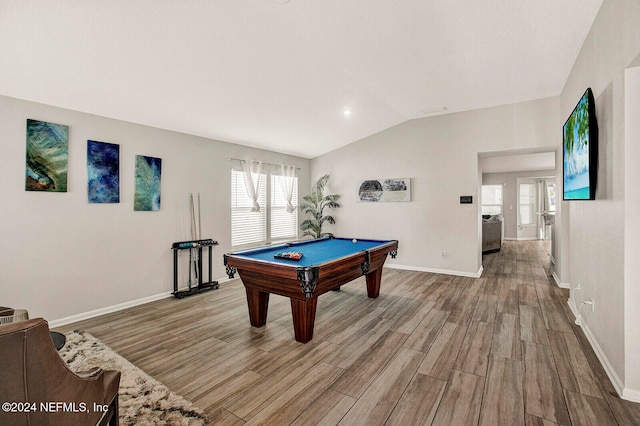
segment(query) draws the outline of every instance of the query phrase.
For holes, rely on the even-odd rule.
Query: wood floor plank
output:
[[[442,311],[450,311],[452,306],[456,303],[458,299],[462,294],[465,289],[454,284],[450,284],[446,290],[442,295],[436,302],[434,309]]]
[[[551,291],[551,288],[547,283],[543,283],[535,282],[534,286],[535,286],[539,302],[541,303],[545,301],[553,300],[554,298]]]
[[[571,333],[573,332],[569,320],[559,302],[554,300],[545,300],[541,302],[541,307],[546,326],[548,329]]]
[[[620,426],[635,426],[640,425],[640,404],[629,401],[623,400],[616,395],[605,391],[605,397],[610,406],[617,421]]]
[[[335,350],[335,345],[324,341],[316,344],[314,352],[308,352],[294,362],[284,366],[253,387],[246,391],[229,398],[223,402],[224,407],[230,412],[242,419],[247,420],[255,416],[262,410],[266,409],[271,402],[277,400],[279,396],[311,373],[315,372],[322,359]],[[337,367],[324,364],[327,371],[337,371]]]
[[[616,420],[609,406],[605,400],[565,390],[566,399],[571,419],[573,425],[597,426],[608,425],[617,425]]]
[[[510,314],[514,315],[518,315],[519,303],[519,291],[516,282],[511,282],[509,286],[504,286],[501,290],[501,292],[497,306],[497,312]]]
[[[223,409],[219,409],[214,412],[208,416],[208,421],[207,426],[242,426],[245,422],[227,411]]]
[[[540,308],[536,306],[520,305],[520,334],[521,340],[530,342],[543,344],[548,346],[550,344],[548,335],[543,316]]]
[[[557,372],[551,348],[547,346],[523,341],[523,356],[525,371],[524,381],[525,409],[526,413],[562,424],[568,425],[570,421],[562,388]]]
[[[479,296],[482,294],[484,294],[485,284],[487,280],[486,278],[478,278],[476,279],[472,279],[468,280],[465,283],[463,291],[463,295],[468,296]]]
[[[522,362],[514,359],[491,355],[489,359],[489,365],[484,392],[479,425],[484,426],[494,426],[498,425],[511,426],[524,425],[524,414],[523,379],[524,372]]]
[[[224,408],[224,402],[235,395],[241,394],[260,384],[265,378],[257,373],[246,370],[242,370],[235,374],[218,383],[212,383],[209,387],[205,386],[193,391],[189,389],[181,391],[180,394],[208,412],[219,410],[229,411]]]
[[[481,322],[472,322],[463,341],[462,345],[453,368],[481,376],[485,376],[486,374],[493,333],[493,325]]]
[[[477,424],[480,411],[485,380],[479,376],[456,370],[454,370],[448,383],[432,424],[434,426],[467,425],[473,425]]]
[[[394,324],[393,329],[401,333],[410,334],[412,333],[428,313],[434,308],[435,302],[433,301],[427,301],[418,308],[408,312],[397,320],[395,326]]]
[[[391,413],[413,377],[418,367],[425,355],[424,353],[406,348],[401,348],[375,380],[370,385],[341,421],[340,425],[368,425],[383,424]]]
[[[421,351],[426,353],[438,334],[449,316],[449,312],[437,310],[435,308],[430,310],[405,342],[404,346],[416,350]]]
[[[433,301],[434,303],[450,288],[449,283],[442,279],[439,279],[424,287],[421,292],[421,300],[428,301]]]
[[[526,305],[531,306],[538,307],[539,305],[537,294],[534,285],[530,285],[522,284],[524,285],[519,285],[518,289],[519,293],[519,305]]]
[[[550,339],[556,365],[560,380],[564,389],[580,393],[586,395],[602,399],[604,398],[597,380],[592,371],[576,337],[573,333],[565,333],[553,330],[549,330]]]
[[[342,369],[330,365],[325,363],[319,363],[282,392],[280,392],[276,398],[270,400],[267,406],[260,410],[252,417],[247,421],[246,425],[261,425],[266,423],[287,425],[291,423],[313,404],[318,398],[328,390],[330,385],[342,374]]]
[[[382,319],[378,323],[376,327],[363,330],[360,335],[342,345],[332,354],[324,360],[324,362],[346,369],[354,364],[371,348],[382,338],[387,335],[394,321]]]
[[[525,417],[525,426],[554,426],[558,425],[557,423],[528,414]]]
[[[372,346],[365,351],[343,374],[331,387],[333,389],[337,391],[356,398],[360,397],[365,390],[404,343],[408,337],[406,334],[392,331],[388,331]]]
[[[446,322],[443,327],[441,332],[432,345],[418,370],[419,373],[438,378],[446,382],[448,379],[463,342],[467,329],[465,325]]]
[[[290,425],[293,426],[305,426],[309,425],[324,426],[334,426],[338,423],[355,403],[356,399],[330,389],[328,389],[318,398]]]
[[[429,425],[434,418],[446,386],[446,381],[441,380],[418,373],[415,375],[385,424],[385,426]]]
[[[481,321],[487,323],[494,323],[496,314],[497,307],[498,297],[497,295],[488,295],[484,294],[479,296],[478,305],[477,303],[476,310],[472,317],[472,321]]]
[[[450,309],[450,314],[447,320],[449,322],[467,325],[469,324],[478,304],[478,296],[466,295],[463,293],[457,300]]]
[[[491,353],[495,355],[521,360],[522,359],[520,339],[520,328],[518,316],[505,313],[497,313],[496,320],[494,327],[493,338],[491,348]]]

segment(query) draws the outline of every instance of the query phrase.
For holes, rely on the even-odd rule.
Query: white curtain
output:
[[[261,176],[261,169],[262,163],[259,161],[245,160],[241,161],[243,169],[244,175],[245,186],[248,197],[252,200],[253,205],[251,209],[252,212],[260,212],[260,206],[257,201],[258,197],[258,192]]]
[[[288,213],[292,213],[295,211],[295,207],[292,204],[292,199],[294,183],[295,171],[295,166],[284,165],[280,164],[280,170],[279,179],[280,187],[285,198],[287,203],[286,209]]]

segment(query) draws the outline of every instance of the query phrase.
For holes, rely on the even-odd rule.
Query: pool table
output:
[[[237,271],[245,287],[251,326],[260,327],[266,324],[269,298],[270,293],[286,296],[290,299],[296,341],[306,343],[312,340],[318,296],[331,290],[339,289],[342,285],[366,274],[367,292],[369,297],[376,298],[379,294],[383,265],[388,254],[395,258],[398,247],[398,240],[373,240],[326,237],[317,239],[279,245],[227,254],[223,255],[228,276],[232,279]],[[281,258],[291,252],[303,254],[299,259]]]

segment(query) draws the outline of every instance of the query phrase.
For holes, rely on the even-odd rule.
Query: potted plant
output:
[[[312,186],[310,194],[303,197],[304,202],[299,205],[300,210],[306,214],[310,214],[312,218],[304,220],[299,227],[303,232],[303,236],[310,236],[314,238],[320,238],[322,236],[322,226],[326,222],[334,225],[335,219],[330,215],[324,215],[325,208],[336,208],[341,206],[337,201],[341,195],[324,195],[324,190],[329,177],[328,173],[318,179],[314,186]]]

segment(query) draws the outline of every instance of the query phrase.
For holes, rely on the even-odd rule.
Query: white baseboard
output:
[[[625,388],[622,381],[613,368],[606,355],[602,349],[582,316],[581,326],[580,326],[585,334],[586,337],[604,369],[618,395],[623,399],[634,402],[640,402],[640,390]],[[573,299],[569,298],[567,303],[573,313],[574,317],[578,318],[578,309]]]
[[[386,264],[383,266],[393,269],[408,270],[413,271],[434,273],[439,274],[461,276],[466,277],[479,278],[484,270],[482,265],[477,273],[464,272],[458,271],[437,269],[431,268],[427,268],[414,266],[410,266],[394,264]]]
[[[559,287],[565,289],[570,289],[570,284],[561,282],[559,278],[555,272],[554,273],[553,271],[552,276],[554,279],[554,280],[558,286]]]
[[[102,308],[54,320],[48,322],[50,328],[54,328],[80,321],[88,319],[130,308],[173,296],[172,292],[165,292],[149,296]],[[219,284],[230,280],[226,278],[218,280]]]

